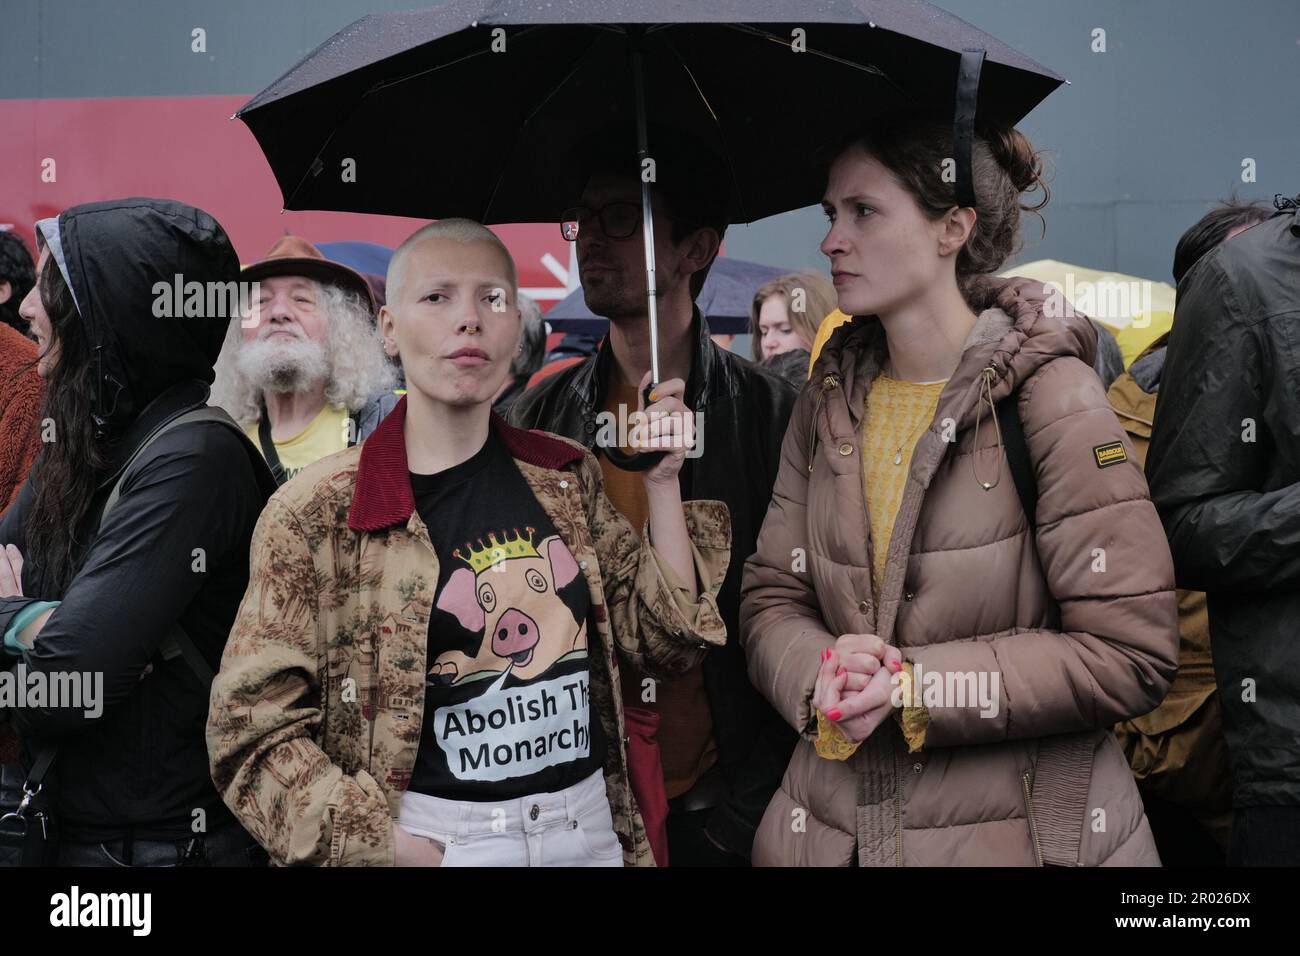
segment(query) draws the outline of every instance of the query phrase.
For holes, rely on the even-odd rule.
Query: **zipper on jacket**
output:
[[[836,374],[832,373],[823,377],[822,388],[817,394],[817,399],[812,417],[808,455],[808,471],[812,472],[818,436],[817,427],[821,411],[826,394],[833,389],[839,387],[839,379]]]
[[[1033,809],[1031,793],[1031,771],[1025,771],[1022,776],[1022,784],[1029,828],[1037,866],[1044,866]]]
[[[902,867],[901,797],[902,779],[901,765],[896,744],[893,748],[895,779],[895,815],[896,849],[896,866]]]
[[[994,376],[1000,370],[991,365],[983,369],[980,393],[977,397],[977,403],[971,463],[972,474],[979,485],[986,491],[990,490],[1000,483],[1004,453],[1004,448],[1000,425],[997,418],[996,407],[992,398],[992,385]],[[995,431],[997,447],[997,474],[992,482],[984,481],[979,474],[975,463],[979,452],[979,433],[984,403],[988,405]]]

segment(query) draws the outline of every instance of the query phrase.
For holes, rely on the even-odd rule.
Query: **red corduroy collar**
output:
[[[363,444],[348,523],[352,530],[360,532],[375,531],[408,521],[416,505],[410,482],[403,428],[408,399],[404,396]],[[543,468],[560,469],[581,458],[582,451],[542,432],[515,428],[493,411],[490,424],[504,441],[512,457]]]

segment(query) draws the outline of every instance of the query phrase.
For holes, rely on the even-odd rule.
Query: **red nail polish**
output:
[[[821,660],[824,662],[829,659],[831,652],[829,649],[824,649],[821,655]]]
[[[833,722],[841,720],[842,712],[838,707],[830,711],[826,714],[827,718]]]
[[[900,661],[895,660],[891,662],[890,666],[893,671],[897,672],[901,670],[902,666]]]

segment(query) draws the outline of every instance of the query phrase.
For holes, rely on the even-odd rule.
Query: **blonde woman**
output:
[[[758,289],[751,303],[750,326],[753,360],[761,363],[769,361],[775,356],[794,350],[810,351],[821,321],[836,308],[835,290],[829,279],[818,273],[810,271],[786,274],[770,281]]]

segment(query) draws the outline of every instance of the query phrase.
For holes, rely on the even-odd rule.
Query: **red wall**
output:
[[[206,210],[223,224],[243,261],[255,261],[286,231],[316,241],[365,240],[394,247],[422,222],[414,219],[325,212],[281,212],[282,196],[252,134],[242,122],[230,118],[248,96],[191,96],[113,98],[0,100],[0,229],[9,223],[34,249],[32,223],[78,203],[135,195],[175,198]],[[548,252],[562,268],[569,264],[569,250],[556,225],[523,224],[492,227],[511,249],[519,269],[520,286],[555,290],[538,298],[544,310],[561,297],[563,283],[541,261]],[[55,160],[55,182],[42,182],[42,163],[46,156]]]

